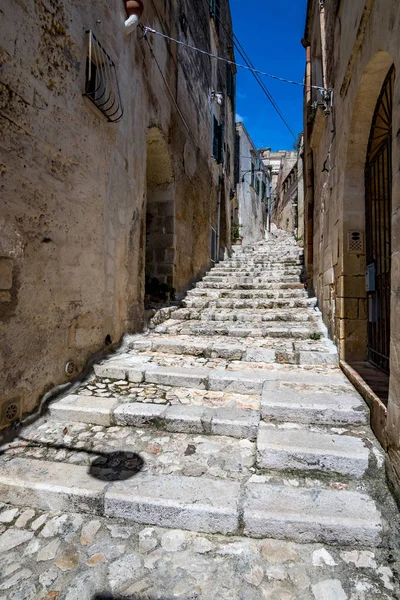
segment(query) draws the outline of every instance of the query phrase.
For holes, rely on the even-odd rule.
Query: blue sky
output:
[[[301,82],[304,78],[305,66],[305,51],[301,44],[305,26],[306,0],[271,1],[267,0],[230,0],[234,31],[255,67],[271,74]],[[293,138],[251,73],[238,69],[237,82],[237,110],[257,147],[270,147],[274,150],[283,149],[291,149],[293,145]],[[294,133],[298,134],[303,129],[302,118],[303,88],[275,81],[262,76],[264,82]],[[235,50],[236,62],[243,62],[237,50]]]

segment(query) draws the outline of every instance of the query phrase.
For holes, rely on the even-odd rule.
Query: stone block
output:
[[[167,408],[164,417],[166,431],[182,433],[206,433],[210,431],[211,425],[211,419],[212,411],[202,406],[191,405],[172,405]]]
[[[244,505],[244,522],[245,534],[251,537],[261,538],[268,537],[280,539],[289,539],[302,543],[322,543],[342,545],[359,545],[372,546],[379,545],[381,541],[382,529],[381,517],[373,501],[368,495],[349,491],[283,487],[260,483],[248,483],[246,487],[246,495]]]
[[[211,425],[211,432],[216,435],[222,435],[237,438],[256,439],[260,418],[260,414],[256,411],[243,409],[227,408],[222,408],[214,410]]]
[[[119,365],[105,362],[104,363],[96,364],[94,366],[94,370],[96,377],[116,379],[126,379],[128,370],[126,366]]]
[[[13,276],[12,277],[13,265],[13,261],[8,259],[4,259],[0,258],[0,290],[7,290],[12,288]]]
[[[165,385],[170,385],[178,387],[186,387],[191,388],[206,389],[206,386],[210,370],[205,368],[191,369],[165,367],[167,368],[160,367],[151,370],[147,370],[145,374],[145,382],[154,383]]]
[[[116,398],[76,395],[70,395],[50,405],[50,414],[58,420],[62,422],[75,421],[97,425],[110,426],[112,422],[111,417],[113,409],[117,404]]]
[[[260,468],[266,469],[287,471],[287,470],[332,472],[357,478],[361,478],[368,468],[369,452],[362,439],[353,437],[314,432],[307,429],[297,430],[283,430],[272,428],[262,422],[258,431],[257,446],[257,463]]]
[[[337,284],[337,296],[341,297],[350,298],[366,298],[365,283],[365,277],[364,272],[362,275],[350,276],[343,276],[339,277]]]
[[[271,350],[262,348],[248,348],[244,354],[243,360],[249,362],[260,362],[271,363],[275,362],[276,354],[275,350]]]
[[[227,480],[220,481],[201,477],[190,477],[166,475],[149,475],[140,473],[131,480],[109,484],[105,497],[105,515],[112,517],[123,518],[144,524],[209,533],[233,534],[238,532],[239,522],[238,506],[241,484]]]
[[[221,391],[248,394],[256,394],[261,393],[264,379],[263,373],[247,371],[246,372],[222,370],[212,371],[209,380],[209,389],[213,391]]]
[[[320,365],[339,366],[339,360],[338,355],[336,351],[332,352],[301,351],[298,353],[299,361],[299,365],[303,366],[308,365]]]
[[[261,404],[261,414],[263,419],[281,422],[293,422],[305,424],[329,424],[364,425],[369,422],[369,414],[363,399],[354,390],[348,394],[325,393],[318,390],[313,391],[289,389],[281,390],[278,385],[269,385],[263,389]]]
[[[132,346],[135,351],[140,352],[148,352],[152,351],[153,346],[153,342],[149,340],[138,340],[134,342]]]
[[[143,369],[139,368],[131,368],[127,370],[127,378],[129,382],[136,383],[140,383],[144,381],[144,378],[145,374]]]
[[[103,493],[108,483],[93,478],[88,474],[86,466],[74,465],[63,462],[50,462],[31,459],[15,458],[11,461],[3,464],[0,474],[0,500],[7,503],[18,506],[28,506],[44,510],[68,512],[82,512],[94,514],[102,514],[103,504]]]
[[[212,351],[214,356],[228,360],[241,360],[243,356],[243,351],[241,347],[233,345],[226,344],[212,344]]]
[[[125,403],[118,406],[113,412],[113,421],[115,425],[124,426],[141,426],[151,424],[160,419],[166,410],[166,406],[164,405],[141,403],[131,402],[133,403]]]

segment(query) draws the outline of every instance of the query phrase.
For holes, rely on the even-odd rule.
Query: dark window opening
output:
[[[224,158],[224,124],[222,123],[220,124],[217,119],[213,116],[213,155],[219,165],[222,163]]]

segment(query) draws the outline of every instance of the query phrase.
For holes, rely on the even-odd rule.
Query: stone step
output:
[[[280,422],[293,422],[305,424],[324,424],[351,425],[355,426],[369,424],[369,412],[361,396],[351,389],[344,393],[334,393],[334,391],[315,390],[315,386],[310,385],[301,387],[297,386],[289,386],[277,381],[264,386],[261,404],[262,419]]]
[[[309,542],[333,544],[374,546],[381,544],[382,526],[381,516],[374,502],[368,495],[350,491],[281,487],[260,483],[253,483],[246,487],[243,518],[245,535],[258,538],[266,537],[282,539],[290,539],[300,542]]]
[[[252,337],[292,339],[293,340],[321,339],[324,335],[321,331],[319,323],[309,322],[290,324],[282,324],[251,323],[247,325],[243,324],[230,324],[229,322],[203,321],[196,320],[180,321],[171,319],[154,329],[155,333],[163,334],[167,334],[215,336],[215,335],[236,337],[239,338]]]
[[[194,340],[190,338],[178,339],[167,337],[154,336],[134,341],[130,347],[138,352],[161,353],[171,355],[180,355],[199,356],[207,358],[220,358],[231,361],[239,361],[261,363],[295,364],[338,365],[337,349],[329,342],[324,341],[317,344],[311,343],[307,348],[307,344],[299,349],[295,348],[292,342],[285,342],[274,340],[266,340],[263,346],[247,345],[244,340],[231,343],[221,340],[217,341],[199,336]]]
[[[212,282],[219,283],[223,282],[228,285],[231,284],[247,284],[254,285],[268,283],[299,283],[299,275],[288,275],[282,276],[278,274],[276,275],[250,276],[243,276],[240,274],[237,275],[231,274],[224,275],[207,275],[201,280],[206,283]]]
[[[208,309],[200,310],[188,308],[184,308],[176,310],[173,316],[174,320],[190,320],[213,321],[223,322],[224,321],[253,323],[274,322],[297,323],[311,322],[320,323],[320,315],[316,313],[314,309],[310,308],[302,308],[270,310],[256,309],[250,310],[245,308],[239,309]]]
[[[330,368],[316,374],[312,371],[306,371],[300,368],[280,366],[282,368],[249,370],[231,369],[190,368],[180,367],[161,367],[156,364],[143,361],[140,356],[128,355],[118,355],[94,365],[94,370],[97,377],[125,380],[136,383],[146,382],[155,384],[229,392],[244,394],[259,394],[265,389],[273,388],[277,382],[293,385],[329,386],[346,390],[354,390],[347,379],[339,369]]]
[[[270,299],[257,300],[248,298],[240,299],[235,298],[231,299],[225,298],[215,299],[193,296],[182,301],[184,308],[194,308],[200,310],[211,308],[234,309],[234,310],[249,309],[257,310],[296,309],[296,308],[311,309],[315,307],[317,302],[315,298],[281,299],[274,300]]]
[[[243,533],[247,536],[257,538],[267,537],[297,541],[346,545],[376,546],[381,542],[382,524],[380,515],[372,499],[365,494],[350,491],[278,486],[261,483],[251,483],[206,477],[138,473],[130,479],[111,482],[97,479],[89,474],[86,466],[22,458],[14,458],[2,464],[0,472],[0,500],[16,506],[27,506],[44,510],[68,512],[72,511],[120,518],[143,524],[220,534],[241,534],[241,513],[243,524]]]
[[[275,282],[253,283],[241,283],[224,281],[218,282],[212,281],[208,282],[206,281],[201,281],[196,284],[197,289],[211,289],[234,290],[269,290],[273,291],[284,290],[304,290],[304,284],[300,282],[281,282],[280,280]]]
[[[243,277],[247,276],[249,277],[274,276],[299,276],[301,273],[301,267],[261,267],[263,266],[255,267],[244,266],[242,267],[235,267],[221,266],[212,268],[207,275],[222,276],[230,276],[235,275]]]
[[[257,464],[259,468],[271,470],[308,472],[313,471],[338,474],[356,478],[361,478],[368,469],[369,451],[362,439],[345,435],[337,435],[327,432],[320,433],[306,429],[279,429],[261,422],[259,429],[257,441]]]
[[[233,290],[229,288],[213,289],[206,289],[196,288],[189,290],[186,298],[200,297],[214,299],[227,299],[231,300],[236,299],[247,299],[256,300],[254,299],[270,300],[287,299],[290,301],[301,299],[312,300],[316,302],[315,298],[309,298],[303,286],[302,288],[292,290],[290,289],[261,291],[259,290]]]
[[[131,382],[138,383],[142,382],[179,387],[196,388],[202,390],[222,391],[246,394],[261,394],[264,380],[269,377],[269,372],[260,370],[255,372],[251,371],[236,371],[212,369],[206,368],[160,367],[152,363],[134,364],[130,366],[128,361],[109,360],[93,366],[97,377],[116,379],[126,379]]]
[[[115,426],[141,427],[149,426],[175,433],[192,433],[227,436],[237,438],[256,440],[260,415],[258,411],[238,408],[212,408],[199,405],[167,405],[137,402],[120,402],[117,398],[108,397],[77,395],[71,394],[51,405],[49,410],[52,418],[64,422],[79,422],[110,427]]]

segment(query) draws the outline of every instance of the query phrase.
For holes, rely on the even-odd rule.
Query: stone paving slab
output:
[[[382,526],[381,517],[374,502],[368,495],[348,491],[312,489],[292,489],[272,486],[259,483],[247,484],[243,520],[246,534],[253,537],[271,537],[279,539],[290,539],[300,542],[308,542],[313,541],[325,543],[376,546],[382,542]]]
[[[368,469],[369,461],[369,451],[365,444],[365,440],[359,438],[325,432],[315,432],[305,428],[288,431],[272,428],[263,422],[259,428],[257,440],[257,463],[260,468],[284,471],[311,471],[332,472],[357,478],[361,478]]]
[[[94,600],[97,594],[112,594],[114,598],[134,598],[143,600],[323,600],[327,597],[336,600],[344,593],[350,600],[393,600],[398,598],[398,584],[387,558],[389,550],[377,548],[353,549],[266,539],[248,539],[239,537],[207,534],[139,525],[121,519],[96,517],[68,512],[45,512],[24,507],[15,509],[9,505],[0,505],[0,599],[16,600]],[[2,524],[2,514],[13,512],[12,520]]]
[[[87,476],[87,469],[83,466],[51,462],[18,457],[13,460],[2,464],[0,471],[0,500],[18,506],[28,505],[37,508],[62,511],[75,510],[94,514],[103,513],[103,498],[105,487],[105,483]]]
[[[238,532],[239,524],[239,507],[240,487],[239,483],[201,478],[170,476],[152,476],[140,474],[128,482],[115,483],[109,487],[105,494],[105,515],[113,517],[120,517],[140,523],[160,526],[186,529],[200,532],[230,534]]]
[[[112,464],[111,471],[106,465],[104,476],[108,481],[113,474],[112,467],[117,474],[117,478],[125,476],[123,471],[128,470],[132,461],[138,460],[141,472],[148,474],[166,475],[175,474],[197,477],[203,476],[210,478],[242,480],[252,475],[254,471],[256,449],[253,441],[225,436],[180,433],[122,426],[105,427],[88,425],[81,423],[48,421],[26,430],[23,440],[17,440],[0,458],[0,471],[4,464],[12,464],[15,458],[34,459],[39,470],[41,461],[54,462],[56,471],[76,465],[89,470],[94,463],[100,467],[103,463]],[[79,469],[76,473],[81,473],[85,483],[84,470]]]
[[[338,391],[327,391],[311,388],[304,390],[298,389],[298,386],[281,386],[278,381],[276,384],[270,383],[264,387],[261,404],[261,410],[262,418],[266,420],[283,421],[291,421],[306,424],[312,423],[331,424],[363,425],[369,423],[369,414],[363,399],[354,390],[339,394]]]

